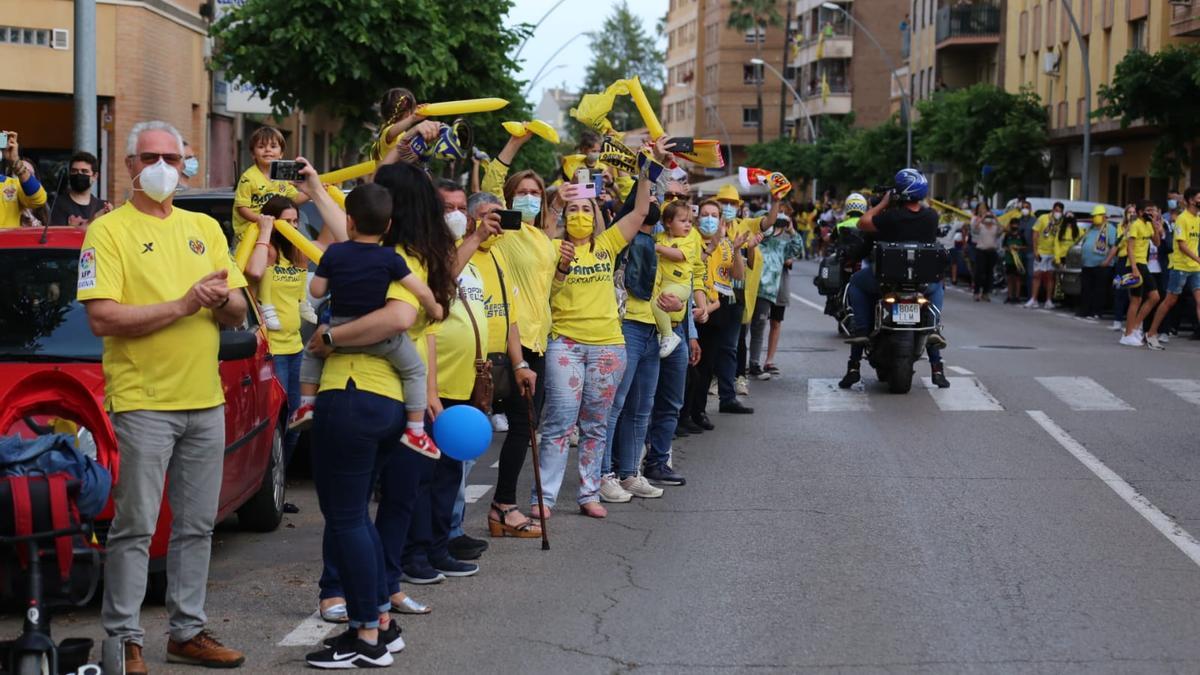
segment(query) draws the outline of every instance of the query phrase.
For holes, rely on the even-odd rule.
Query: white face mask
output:
[[[141,187],[134,187],[135,190],[141,190],[154,201],[160,203],[175,193],[180,177],[177,170],[160,158],[157,163],[144,168],[136,177],[140,183]]]
[[[1029,216],[1031,212],[1029,208],[1024,208],[1022,209],[1021,210],[1021,214],[1024,216]]]
[[[468,222],[465,214],[458,210],[454,210],[445,214],[445,222],[452,235],[456,240],[462,239],[465,235]]]

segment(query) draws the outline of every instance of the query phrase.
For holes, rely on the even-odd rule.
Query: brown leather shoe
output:
[[[239,666],[246,660],[242,653],[224,646],[211,635],[208,631],[204,630],[186,642],[178,642],[174,640],[169,640],[167,650],[167,661],[216,668],[234,668]]]
[[[148,670],[143,658],[142,651],[142,646],[132,642],[124,642],[124,649],[125,669],[124,671],[126,675],[148,675]]]

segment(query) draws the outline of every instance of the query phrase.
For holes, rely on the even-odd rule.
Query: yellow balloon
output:
[[[238,269],[244,271],[249,257],[252,252],[259,235],[260,231],[259,225],[255,222],[249,222],[237,246],[234,257],[235,263]]]
[[[276,220],[274,224],[275,229],[290,242],[310,260],[315,263],[319,263],[322,256],[322,251],[315,244],[294,228],[288,221]]]
[[[650,140],[656,140],[665,134],[665,130],[660,123],[655,112],[641,86],[639,78],[636,76],[625,81],[631,96],[649,132]]]

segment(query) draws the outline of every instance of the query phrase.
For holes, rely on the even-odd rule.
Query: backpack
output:
[[[75,437],[68,434],[51,434],[31,439],[26,439],[16,436],[0,438],[0,477],[42,476],[47,477],[57,474],[65,474],[80,484],[76,505],[82,517],[91,518],[100,513],[107,503],[112,485],[111,474],[102,466],[76,448]]]

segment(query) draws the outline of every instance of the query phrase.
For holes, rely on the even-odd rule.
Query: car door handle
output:
[[[253,378],[249,375],[244,375],[241,381],[241,387],[250,387],[253,383]]]

